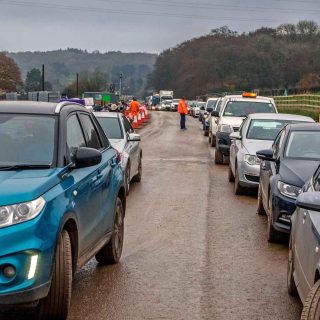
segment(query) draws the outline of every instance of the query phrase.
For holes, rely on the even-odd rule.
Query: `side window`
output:
[[[84,131],[86,136],[87,142],[87,147],[92,148],[99,150],[102,148],[101,141],[100,143],[99,135],[89,115],[81,113],[80,116],[81,122],[83,126]]]
[[[220,100],[216,107],[215,111],[216,111],[220,112],[222,103],[222,100]]]
[[[126,117],[123,117],[123,121],[125,130],[127,134],[129,133],[133,133],[134,131],[130,123]]]
[[[284,140],[285,134],[285,130],[282,130],[277,137],[273,145],[273,151],[276,158],[279,158],[282,145]]]
[[[318,173],[318,174],[314,179],[314,190],[318,192],[320,191],[320,173]]]
[[[76,115],[75,114],[70,116],[67,120],[67,146],[69,154],[70,160],[72,160],[76,150],[81,147],[85,147],[86,145],[85,139],[78,119]]]
[[[248,122],[247,119],[244,119],[241,125],[240,124],[239,132],[241,137],[243,137],[243,130],[245,126],[246,123]]]

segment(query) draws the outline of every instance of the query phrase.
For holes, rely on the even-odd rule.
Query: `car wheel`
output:
[[[211,147],[216,147],[216,137],[211,134],[212,135],[211,142]]]
[[[223,164],[223,155],[216,147],[215,154],[215,164]]]
[[[240,185],[239,176],[237,165],[236,163],[235,168],[235,180],[234,191],[235,195],[242,195],[244,192],[244,188]]]
[[[269,196],[268,207],[269,205],[269,211],[267,225],[267,238],[268,242],[273,243],[278,243],[281,239],[281,235],[278,231],[274,229],[273,225],[272,210],[272,205],[271,196]]]
[[[231,166],[232,165],[229,165],[228,170],[228,181],[230,182],[234,182],[235,180],[235,178],[232,171]]]
[[[138,169],[138,173],[133,179],[134,182],[141,182],[142,176],[142,157],[140,156],[139,164]]]
[[[293,275],[294,271],[294,257],[292,247],[292,235],[290,236],[289,247],[289,254],[287,266],[287,289],[289,294],[293,296],[296,296],[297,294],[297,288],[294,279]]]
[[[266,214],[263,204],[261,188],[260,182],[259,184],[258,191],[257,208],[257,214],[261,215],[265,215]]]
[[[119,262],[122,252],[124,236],[124,217],[123,206],[120,198],[117,198],[116,203],[116,208],[114,224],[113,233],[111,238],[109,242],[97,253],[95,257],[97,261],[101,264],[114,264]]]
[[[130,180],[131,182],[130,175],[130,163],[128,163],[125,171],[125,179],[126,191],[126,195],[128,195],[130,191]]]
[[[72,272],[72,254],[70,238],[68,232],[64,230],[59,237],[55,258],[53,268],[51,284],[48,296],[40,300],[37,307],[37,315],[39,320],[52,320],[59,319],[63,320],[67,318],[71,300],[72,282],[73,273]]]
[[[304,304],[303,311],[302,310],[301,320],[316,320],[320,319],[320,280],[318,280],[314,285],[308,295]]]

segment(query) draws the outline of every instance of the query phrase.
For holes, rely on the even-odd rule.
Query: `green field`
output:
[[[277,107],[279,112],[284,113],[303,115],[311,117],[315,120],[319,122],[320,106],[320,95],[297,95],[293,96],[280,96],[274,97]]]

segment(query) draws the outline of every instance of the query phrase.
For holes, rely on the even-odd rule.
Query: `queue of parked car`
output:
[[[234,191],[236,195],[244,194],[250,189],[257,189],[257,214],[267,216],[267,241],[272,242],[279,242],[290,235],[287,280],[288,292],[292,295],[298,294],[304,305],[301,319],[320,319],[320,141],[320,126],[312,118],[303,116],[287,114],[279,114],[272,98],[258,96],[254,93],[245,93],[241,95],[229,95],[213,98],[215,102],[209,105],[210,98],[202,114],[202,129],[211,147],[215,147],[215,162],[218,166],[224,162],[228,163],[228,181],[234,183]]]
[[[131,181],[140,182],[142,177],[142,152],[139,142],[141,137],[135,133],[128,119],[120,113],[102,112],[94,113],[78,103],[67,101],[57,103],[0,101],[0,174],[1,178],[0,191],[0,269],[0,304],[34,304],[38,319],[66,319],[70,307],[73,275],[94,256],[101,265],[117,263],[121,258],[124,236],[124,223],[126,208],[126,196],[129,192]]]

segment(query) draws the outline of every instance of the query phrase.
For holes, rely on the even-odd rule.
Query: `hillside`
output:
[[[275,29],[263,28],[252,32],[240,34],[225,27],[213,30],[208,35],[185,42],[160,54],[156,61],[154,70],[149,79],[149,87],[160,89],[171,88],[178,96],[185,95],[190,98],[209,93],[231,91],[260,89],[261,92],[269,92],[273,89],[282,89],[276,91],[284,93],[285,89],[290,93],[298,91],[305,92],[318,90],[320,86],[320,27],[313,21],[301,21],[297,25],[285,24]]]
[[[52,82],[54,90],[62,90],[75,79],[77,73],[84,71],[92,71],[98,69],[108,75],[107,82],[118,82],[120,72],[123,72],[124,86],[127,93],[138,94],[144,89],[146,82],[146,76],[152,71],[157,55],[145,53],[131,53],[113,52],[101,53],[97,52],[89,53],[85,51],[77,49],[68,49],[66,50],[59,50],[44,52],[28,52],[6,53],[9,57],[13,58],[20,68],[22,72],[23,79],[25,79],[27,72],[34,68],[41,69],[42,64],[45,64],[46,70],[46,81]]]

